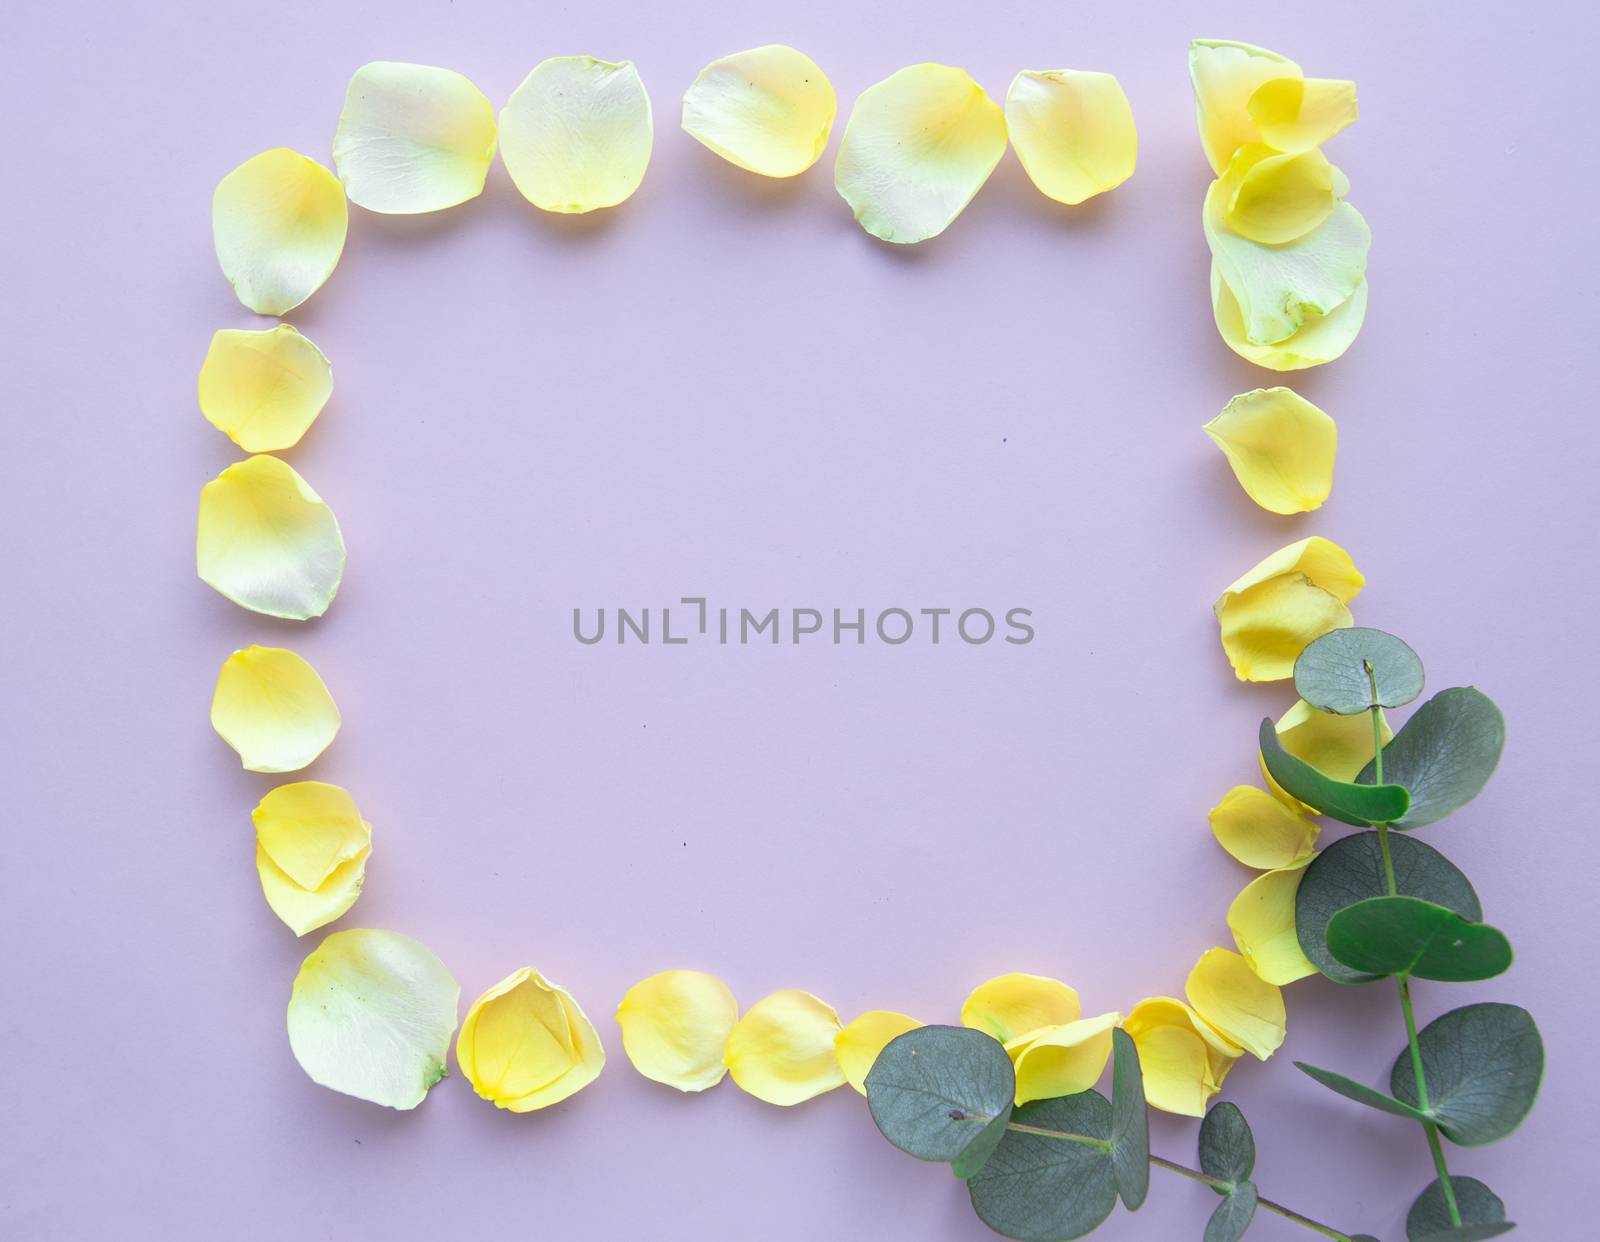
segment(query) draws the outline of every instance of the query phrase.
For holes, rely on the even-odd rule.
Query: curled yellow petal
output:
[[[1242,488],[1260,506],[1275,513],[1288,514],[1311,511],[1321,506],[1330,494],[1337,446],[1337,429],[1332,417],[1285,386],[1255,390],[1235,397],[1202,429],[1221,448]]]
[[[1248,97],[1247,112],[1262,142],[1279,151],[1298,152],[1316,148],[1358,118],[1357,88],[1353,81],[1283,77],[1265,81]]]
[[[720,1082],[727,1072],[723,1057],[727,1040],[738,1018],[738,1003],[726,983],[711,974],[691,970],[670,970],[651,975],[625,992],[617,1011],[624,1049],[634,1067],[645,1077],[686,1092],[704,1091]]]
[[[296,471],[276,457],[260,454],[226,468],[202,489],[197,523],[196,560],[198,576],[224,596],[250,611],[302,621],[324,614],[337,591],[344,570],[345,544],[332,510]]]
[[[221,667],[212,702],[211,721],[215,730],[239,755],[245,770],[267,773],[295,772],[311,763],[334,740],[340,725],[340,714],[322,679],[307,661],[288,649],[253,646],[232,653]]]
[[[1300,370],[1325,364],[1342,356],[1354,341],[1363,324],[1368,302],[1367,280],[1363,279],[1349,298],[1327,314],[1307,314],[1299,328],[1289,337],[1269,345],[1248,340],[1242,311],[1237,298],[1222,276],[1217,264],[1212,262],[1210,288],[1216,325],[1223,340],[1236,354],[1256,365],[1279,372]]]
[[[1215,605],[1223,646],[1238,679],[1252,681],[1282,680],[1292,676],[1294,661],[1306,645],[1326,632],[1353,624],[1347,605],[1359,592],[1365,581],[1344,549],[1322,537],[1311,537],[1286,546],[1259,563],[1227,588]]]
[[[1240,148],[1224,174],[1219,191],[1224,224],[1236,234],[1270,246],[1284,245],[1308,234],[1328,220],[1338,201],[1336,170],[1317,148],[1295,153],[1280,153],[1260,143]]]
[[[1123,1021],[1123,1014],[1112,1012],[1093,1017],[1045,1027],[1006,1043],[1006,1050],[1013,1060],[1016,1078],[1015,1103],[1019,1106],[1033,1100],[1076,1094],[1089,1089],[1098,1081],[1111,1054],[1113,1029]]]
[[[836,115],[837,99],[831,83],[814,61],[794,48],[782,45],[767,45],[714,60],[701,71],[683,97],[682,127],[689,135],[726,160],[742,168],[764,176],[780,178],[792,177],[813,166],[825,147]]]
[[[1122,1025],[1133,1040],[1139,1055],[1147,1101],[1154,1108],[1180,1115],[1202,1117],[1242,1049],[1221,1035],[1183,1001],[1169,997],[1151,997],[1137,1003]]]
[[[965,71],[945,65],[926,63],[904,68],[865,90],[856,101],[842,137],[835,168],[836,187],[865,231],[888,242],[915,243],[943,232],[985,183],[1007,147],[1006,123],[1001,109]]]
[[[215,332],[198,378],[198,402],[204,417],[247,452],[269,452],[288,448],[297,443],[324,407],[333,390],[332,366],[318,348],[288,323],[262,331],[225,329]]]
[[[496,129],[493,105],[465,76],[447,69],[426,65],[378,61],[361,66],[350,80],[333,142],[334,164],[352,202],[373,211],[390,214],[415,214],[445,209],[480,195],[496,148]]]
[[[371,825],[362,819],[349,793],[336,785],[304,780],[276,788],[263,797],[252,813],[257,842],[256,866],[268,906],[299,936],[339,918],[352,906],[361,892],[366,861],[371,851]]]
[[[500,115],[501,155],[512,178],[521,194],[541,210],[558,213],[582,213],[619,204],[635,193],[645,174],[653,146],[652,114],[647,92],[632,61],[610,62],[587,56],[560,56],[542,61],[514,91]]]
[[[842,1028],[835,1010],[811,994],[794,988],[773,993],[753,1005],[734,1027],[726,1047],[725,1062],[738,1087],[767,1103],[784,1106],[797,1104],[844,1084],[846,1079],[834,1053],[834,1040]]]
[[[420,943],[390,931],[356,929],[331,934],[304,960],[295,979],[287,1013],[288,1036],[294,1056],[313,1082],[337,1091],[397,1109],[413,1109],[446,1073],[446,1054],[455,1027],[460,988],[443,964]]]
[[[1286,1011],[1280,987],[1261,979],[1241,955],[1222,948],[1213,948],[1204,953],[1189,975],[1186,985],[1187,1000],[1197,1013],[1223,1037],[1264,1061],[1281,1045],[1286,1033]]]
[[[1305,868],[1311,860],[1309,856],[1290,866],[1265,873],[1247,885],[1229,907],[1227,921],[1240,953],[1259,977],[1270,984],[1285,985],[1318,972],[1300,948],[1295,923],[1295,899]]]
[[[1081,1003],[1077,992],[1061,981],[1047,977],[1023,973],[1008,973],[983,982],[969,994],[961,1008],[962,1025],[983,1031],[1004,1044],[1044,1028],[1074,1022],[1081,1016]]]
[[[530,967],[520,968],[481,995],[469,1009],[456,1042],[457,1064],[477,1094],[503,1109],[518,1113],[533,1112],[568,1098],[598,1077],[605,1063],[604,1050],[591,1022],[571,994]]]
[[[1064,69],[1020,72],[1008,88],[1004,111],[1009,138],[1031,180],[1048,197],[1067,204],[1077,204],[1126,182],[1135,170],[1138,142],[1131,106],[1114,74]]]
[[[253,157],[227,174],[216,187],[212,205],[214,244],[221,268],[243,305],[261,314],[280,315],[302,303],[329,278],[341,255],[348,227],[348,210],[344,188],[330,170],[293,150],[278,147]]]
[[[1228,853],[1245,865],[1265,870],[1287,867],[1309,859],[1319,834],[1316,823],[1267,792],[1252,786],[1241,785],[1231,789],[1210,813],[1210,823],[1214,836]]]
[[[835,1036],[834,1049],[837,1062],[849,1085],[859,1093],[865,1095],[865,1080],[879,1054],[896,1037],[924,1024],[899,1012],[875,1010],[863,1014],[841,1029]]]
[[[1298,700],[1276,723],[1275,729],[1287,751],[1337,780],[1353,781],[1374,755],[1372,723],[1368,715],[1342,716],[1318,710],[1302,700]],[[1316,813],[1283,790],[1266,770],[1263,763],[1261,770],[1271,790],[1285,805],[1311,813]],[[1394,735],[1381,709],[1379,713],[1379,732],[1385,746]]]
[[[1262,48],[1240,42],[1197,39],[1190,44],[1189,67],[1196,102],[1197,118],[1202,145],[1215,173],[1221,174],[1240,146],[1263,140],[1249,109],[1252,98],[1265,83],[1285,78],[1300,79],[1303,72],[1293,61]]]

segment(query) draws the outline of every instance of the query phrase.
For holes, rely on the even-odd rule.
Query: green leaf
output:
[[[1470,1177],[1452,1176],[1451,1185],[1463,1226],[1472,1226],[1504,1223],[1506,1214],[1503,1202],[1482,1182]],[[1413,1203],[1406,1220],[1406,1232],[1409,1242],[1416,1242],[1454,1229],[1440,1181],[1435,1178]]]
[[[880,1131],[896,1147],[922,1160],[953,1162],[984,1141],[992,1149],[1012,1108],[1016,1082],[1011,1062],[1001,1044],[983,1032],[960,1027],[928,1026],[910,1030],[890,1042],[879,1055],[865,1081],[869,1109]],[[986,1133],[998,1121],[1000,1132]],[[981,1163],[981,1146],[975,1158]]]
[[[1336,913],[1327,926],[1328,951],[1342,964],[1357,971],[1380,975],[1411,975],[1435,981],[1472,981],[1490,978],[1504,972],[1512,962],[1512,950],[1504,934],[1486,924],[1465,920],[1449,908],[1411,896],[1366,898]]]
[[[1252,1131],[1240,1109],[1232,1102],[1219,1102],[1207,1112],[1199,1131],[1199,1160],[1202,1171],[1209,1177],[1236,1184],[1248,1181],[1254,1169],[1256,1151]]]
[[[1532,1016],[1518,1006],[1498,1003],[1479,1003],[1450,1011],[1425,1027],[1417,1037],[1429,1102],[1428,1112],[1445,1136],[1463,1147],[1492,1143],[1512,1132],[1533,1108],[1545,1065],[1542,1041]],[[1398,1057],[1391,1073],[1391,1090],[1398,1099],[1415,1106],[1419,1098],[1409,1048]]]
[[[1405,786],[1410,792],[1410,807],[1403,816],[1389,822],[1399,829],[1409,829],[1440,821],[1476,797],[1493,774],[1503,749],[1505,734],[1504,718],[1491,700],[1471,687],[1443,690],[1418,709],[1383,750],[1384,779]],[[1369,763],[1357,780],[1370,785],[1375,775],[1375,763]]]
[[[1253,1182],[1245,1181],[1239,1185],[1218,1204],[1206,1225],[1203,1237],[1204,1242],[1236,1242],[1243,1237],[1251,1222],[1257,1208],[1258,1192]]]
[[[1393,1098],[1375,1089],[1336,1073],[1301,1062],[1295,1062],[1296,1067],[1318,1082],[1345,1097],[1374,1109],[1419,1122],[1428,1122],[1429,1116],[1414,1106],[1414,1101]]]
[[[1031,1103],[1014,1111],[1011,1126],[1026,1126],[1099,1140],[1094,1143],[1045,1136],[1009,1127],[986,1166],[966,1184],[975,1212],[986,1225],[1004,1236],[1028,1242],[1064,1242],[1092,1232],[1111,1214],[1118,1196],[1110,1144],[1113,1127],[1113,1105],[1093,1090],[1076,1095]]]
[[[1011,1113],[1007,1112],[996,1116],[952,1163],[952,1171],[955,1177],[961,1180],[968,1180],[980,1171],[1004,1136]]]
[[[1377,629],[1354,627],[1331,631],[1310,643],[1301,653],[1294,666],[1295,688],[1300,697],[1317,709],[1341,715],[1356,715],[1376,707],[1399,707],[1417,698],[1424,686],[1424,666],[1414,651],[1399,638]]]
[[[1129,1211],[1138,1210],[1146,1199],[1149,1183],[1149,1144],[1148,1115],[1141,1068],[1136,1046],[1126,1031],[1116,1028],[1112,1035],[1113,1057],[1112,1093],[1112,1170],[1118,1193]]]
[[[1339,983],[1365,983],[1382,976],[1353,970],[1334,957],[1328,946],[1328,929],[1335,914],[1359,902],[1388,894],[1378,833],[1368,832],[1349,835],[1325,849],[1307,868],[1296,896],[1296,930],[1301,949],[1325,976]],[[1468,879],[1435,849],[1415,839],[1390,834],[1390,846],[1398,893],[1440,905],[1473,922],[1481,921],[1482,908]]]
[[[1259,728],[1259,742],[1262,760],[1274,780],[1291,795],[1322,813],[1346,823],[1360,826],[1393,823],[1406,815],[1410,802],[1406,788],[1392,784],[1351,783],[1336,780],[1285,750],[1270,718],[1265,718]]]
[[[1500,1236],[1514,1229],[1516,1224],[1510,1222],[1497,1222],[1477,1225],[1468,1225],[1420,1236],[1410,1242],[1480,1242]]]

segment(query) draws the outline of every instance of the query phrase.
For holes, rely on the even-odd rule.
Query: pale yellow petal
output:
[[[317,781],[300,781],[277,787],[266,794],[251,813],[258,846],[290,881],[309,891],[319,888],[337,868],[364,852],[370,844],[371,828],[362,818],[351,795],[339,786]]]
[[[1365,277],[1347,300],[1325,315],[1308,314],[1298,330],[1289,338],[1270,344],[1259,344],[1246,338],[1244,320],[1237,298],[1222,277],[1214,260],[1209,281],[1216,325],[1224,341],[1236,354],[1258,366],[1280,372],[1301,370],[1325,364],[1342,356],[1354,341],[1363,325],[1368,301],[1368,287]]]
[[[310,1078],[327,1088],[398,1109],[413,1109],[446,1073],[446,1055],[457,1017],[459,986],[439,959],[416,941],[389,931],[357,929],[330,934],[304,961],[295,979],[286,1017],[291,1051]]]
[[[1170,997],[1151,997],[1138,1003],[1123,1022],[1139,1053],[1147,1102],[1154,1108],[1181,1115],[1202,1117],[1242,1049],[1223,1038],[1184,1002]]]
[[[690,970],[670,970],[655,974],[629,988],[617,1011],[624,1049],[634,1067],[645,1077],[686,1092],[703,1091],[718,1084],[725,1075],[724,1050],[738,1016],[738,1003],[726,983],[711,974]]]
[[[1314,149],[1355,121],[1358,116],[1356,85],[1351,80],[1285,78],[1270,79],[1257,88],[1248,101],[1247,110],[1262,142],[1280,151],[1296,152]]]
[[[591,1022],[571,994],[532,968],[524,966],[478,997],[463,1021],[456,1048],[458,1065],[479,1096],[515,1114],[536,1111],[569,1097],[598,1077],[605,1063],[604,1050]]]
[[[1217,840],[1234,858],[1248,866],[1268,870],[1291,866],[1310,858],[1319,834],[1316,823],[1267,792],[1252,786],[1241,785],[1231,789],[1210,813],[1210,825]]]
[[[344,569],[345,545],[334,513],[298,473],[278,458],[261,454],[230,466],[202,488],[197,526],[196,561],[198,576],[223,595],[246,609],[283,618],[303,620],[322,615],[336,594]]]
[[[944,231],[985,183],[1007,147],[1006,123],[1001,108],[961,69],[926,62],[902,69],[864,91],[855,103],[842,138],[835,166],[836,187],[865,231],[888,242],[914,244]]]
[[[330,170],[293,150],[277,148],[253,157],[226,175],[215,189],[212,206],[213,240],[221,268],[243,305],[263,315],[280,315],[307,300],[329,278],[342,252],[348,227],[348,211],[344,188]]]
[[[1270,984],[1285,985],[1318,972],[1301,950],[1295,925],[1295,900],[1309,857],[1291,866],[1268,872],[1247,885],[1229,907],[1227,920],[1237,948],[1259,977]]]
[[[333,387],[332,368],[321,350],[289,324],[280,324],[263,331],[225,329],[215,332],[198,378],[198,400],[203,416],[247,452],[269,452],[289,448],[298,442],[329,400]]]
[[[450,207],[480,195],[497,144],[493,105],[465,76],[451,70],[427,65],[378,61],[361,66],[351,78],[333,141],[333,161],[351,201],[371,211],[389,214],[425,213]]]
[[[1064,69],[1020,72],[1012,82],[1006,97],[1004,113],[1010,141],[1030,178],[1045,196],[1067,204],[1077,204],[1126,182],[1135,170],[1138,142],[1132,109],[1117,79],[1109,73]]]
[[[340,726],[340,714],[322,679],[308,662],[288,649],[254,646],[234,652],[222,665],[212,700],[211,721],[215,730],[239,754],[244,769],[264,773],[294,772],[308,765],[332,742]]]
[[[610,62],[587,56],[560,56],[540,62],[512,94],[500,116],[501,153],[511,177],[524,197],[542,210],[559,213],[582,213],[619,204],[635,193],[645,174],[653,146],[652,113],[646,90],[632,61]]]
[[[1204,953],[1188,977],[1186,991],[1189,1002],[1197,1013],[1226,1039],[1237,1044],[1264,1061],[1281,1045],[1286,1033],[1286,1011],[1280,987],[1261,979],[1241,955],[1222,948],[1213,948]]]
[[[795,988],[770,994],[750,1008],[731,1031],[724,1059],[737,1086],[765,1102],[782,1106],[795,1105],[844,1084],[846,1079],[834,1055],[834,1039],[842,1028],[836,1011],[816,997]]]
[[[1098,1081],[1111,1054],[1113,1029],[1123,1021],[1123,1014],[1112,1012],[1042,1028],[1006,1043],[1006,1050],[1013,1060],[1016,1077],[1015,1103],[1019,1106],[1033,1100],[1076,1094],[1089,1089]]]
[[[1004,1044],[1042,1028],[1074,1022],[1081,1016],[1081,1004],[1077,992],[1061,981],[1047,977],[1023,973],[1008,973],[983,982],[969,994],[961,1009],[962,1025],[981,1030]]]
[[[1215,604],[1223,647],[1239,680],[1257,681],[1283,680],[1292,676],[1294,661],[1305,646],[1322,634],[1354,623],[1347,606],[1365,583],[1346,551],[1323,537],[1311,537],[1279,549],[1230,585]]]
[[[1322,225],[1333,211],[1342,188],[1328,159],[1316,148],[1296,153],[1280,153],[1262,144],[1251,144],[1238,150],[1219,184],[1225,226],[1240,236],[1270,246],[1281,246],[1300,238]]]
[[[1311,511],[1321,506],[1330,494],[1337,446],[1337,429],[1332,417],[1288,388],[1257,389],[1235,397],[1202,429],[1223,451],[1240,485],[1259,506],[1276,513],[1289,514]]]
[[[355,856],[336,867],[316,888],[308,889],[298,884],[274,863],[264,849],[257,846],[256,864],[265,899],[272,911],[300,937],[339,918],[351,908],[362,891],[366,862],[372,849],[369,845],[362,848]]]
[[[1276,723],[1275,728],[1286,750],[1337,780],[1353,781],[1374,755],[1372,723],[1369,714],[1343,716],[1318,710],[1302,700],[1298,700]],[[1292,797],[1273,780],[1263,764],[1261,770],[1273,794],[1286,805],[1312,813],[1317,813]],[[1393,735],[1384,713],[1379,709],[1379,730],[1385,746]]]
[[[1239,147],[1262,138],[1250,113],[1250,100],[1264,83],[1285,78],[1299,79],[1304,75],[1295,63],[1271,51],[1248,44],[1229,41],[1195,39],[1190,45],[1189,68],[1196,101],[1197,118],[1202,145],[1214,171],[1221,174]]]
[[[879,1054],[887,1044],[900,1035],[924,1025],[915,1019],[897,1012],[875,1010],[862,1014],[835,1035],[834,1046],[836,1060],[849,1085],[859,1093],[865,1095],[865,1080]]]
[[[681,126],[692,137],[729,162],[762,176],[790,178],[813,166],[825,147],[836,115],[837,99],[831,83],[816,63],[796,49],[782,45],[767,45],[714,60],[701,71],[684,95]]]

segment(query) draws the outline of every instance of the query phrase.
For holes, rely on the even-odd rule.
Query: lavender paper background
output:
[[[1239,687],[1218,651],[1209,601],[1257,557],[1311,532],[1344,542],[1371,580],[1356,612],[1420,648],[1435,688],[1472,679],[1504,705],[1512,736],[1497,783],[1432,839],[1462,863],[1520,954],[1508,976],[1477,987],[1422,986],[1425,1016],[1469,998],[1517,1000],[1535,1011],[1549,1044],[1546,1096],[1518,1136],[1491,1151],[1451,1151],[1454,1169],[1489,1179],[1531,1238],[1574,1237],[1584,1107],[1596,1098],[1588,927],[1593,809],[1575,786],[1593,761],[1595,258],[1591,6],[1253,5],[858,4],[178,3],[79,6],[12,0],[0,12],[6,142],[3,481],[5,774],[0,1234],[15,1239],[568,1237],[977,1239],[987,1236],[949,1174],[892,1152],[848,1090],[785,1112],[723,1087],[686,1099],[637,1077],[622,1056],[610,1010],[628,983],[673,964],[718,970],[746,1004],[784,985],[814,989],[848,1016],[879,1005],[950,1021],[969,986],[1006,968],[1063,975],[1096,1011],[1178,989],[1247,875],[1211,843],[1203,814],[1232,783],[1253,779],[1253,724],[1291,702],[1285,686]],[[300,627],[243,613],[194,580],[191,547],[196,490],[237,454],[195,411],[193,377],[214,328],[256,325],[215,269],[207,213],[215,180],[258,149],[288,144],[325,160],[348,73],[367,59],[410,59],[464,70],[499,104],[539,58],[572,51],[635,59],[656,103],[657,152],[642,190],[622,209],[584,220],[544,217],[522,202],[497,163],[482,199],[438,216],[386,219],[355,209],[341,267],[295,320],[335,361],[336,397],[291,460],[336,507],[351,549],[345,587],[325,620]],[[528,962],[575,989],[613,1058],[599,1083],[546,1114],[497,1114],[454,1076],[401,1116],[313,1087],[287,1052],[282,1005],[304,952],[259,899],[247,812],[272,780],[241,772],[205,718],[220,659],[250,641],[289,643],[317,664],[345,711],[345,731],[309,775],[348,785],[377,829],[366,894],[342,925],[394,927],[431,945],[472,995]],[[1183,51],[1191,34],[1251,39],[1360,84],[1364,119],[1331,146],[1374,230],[1372,314],[1345,360],[1290,381],[1340,420],[1341,455],[1331,503],[1292,521],[1254,510],[1198,427],[1233,394],[1274,380],[1229,355],[1211,327],[1198,207],[1208,176],[1195,136]],[[833,152],[797,183],[759,182],[718,161],[677,129],[677,97],[706,60],[774,39],[813,53],[848,103],[896,67],[930,57],[964,65],[998,98],[1017,68],[1073,65],[1117,72],[1141,126],[1140,171],[1126,187],[1075,212],[1038,197],[1011,154],[949,234],[915,250],[888,249],[859,232],[831,186]],[[1257,1126],[1265,1193],[1389,1240],[1431,1170],[1418,1132],[1335,1099],[1293,1071],[1295,1057],[1378,1078],[1403,1039],[1392,991],[1295,985],[1288,1045],[1270,1065],[1241,1064],[1227,1088]],[[1040,637],[1029,647],[580,648],[568,634],[572,606],[660,605],[688,593],[738,607],[1031,606]],[[1197,1237],[1210,1193],[1159,1174],[1146,1210],[1110,1222],[1106,1240]],[[1187,1159],[1193,1123],[1161,1119],[1156,1150]],[[1310,1236],[1263,1218],[1252,1238]]]

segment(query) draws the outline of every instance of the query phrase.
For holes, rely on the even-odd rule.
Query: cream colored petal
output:
[[[651,976],[629,988],[616,1013],[625,1052],[636,1069],[645,1077],[686,1092],[703,1091],[718,1084],[727,1072],[723,1057],[727,1041],[738,1018],[738,1001],[724,982],[711,974],[690,970],[668,970]]]
[[[1132,109],[1116,77],[1107,73],[1064,69],[1020,72],[1012,82],[1006,97],[1004,113],[1010,141],[1030,178],[1045,196],[1067,204],[1077,204],[1126,182],[1135,170],[1138,142]]]
[[[1342,356],[1354,341],[1363,324],[1368,302],[1368,282],[1364,278],[1349,299],[1326,315],[1308,315],[1302,325],[1291,337],[1273,344],[1261,345],[1246,339],[1243,316],[1236,297],[1221,276],[1218,265],[1212,262],[1210,284],[1215,322],[1224,341],[1235,353],[1256,365],[1279,372],[1300,370],[1325,364]]]
[[[1276,723],[1275,729],[1287,751],[1337,780],[1353,782],[1375,753],[1370,715],[1341,716],[1317,710],[1302,700],[1298,700]],[[1261,771],[1274,795],[1286,805],[1313,814],[1317,813],[1287,793],[1271,777],[1262,763]],[[1380,736],[1386,746],[1393,735],[1384,713],[1379,709]]]
[[[362,891],[366,863],[371,851],[370,845],[364,847],[352,858],[338,866],[315,888],[308,889],[298,884],[273,862],[265,850],[257,846],[256,864],[265,899],[272,910],[297,936],[302,936],[339,918],[351,908]]]
[[[1210,812],[1210,824],[1216,839],[1233,857],[1245,865],[1265,870],[1287,867],[1310,858],[1319,834],[1318,825],[1295,809],[1291,809],[1272,794],[1252,786],[1241,785],[1230,789],[1219,805]]]
[[[356,929],[330,934],[304,961],[295,979],[286,1016],[292,1054],[312,1080],[333,1090],[398,1109],[413,1109],[446,1073],[446,1055],[457,1018],[459,986],[438,958],[415,941],[387,930]]]
[[[790,46],[766,45],[715,60],[701,71],[684,95],[681,126],[692,137],[729,162],[762,176],[790,178],[812,167],[825,147],[836,115],[837,99],[831,83],[814,61]]]
[[[1282,1043],[1286,1033],[1286,1012],[1280,988],[1260,978],[1241,955],[1222,948],[1213,948],[1204,953],[1189,975],[1186,985],[1186,994],[1193,1009],[1221,1035],[1262,1060],[1268,1059]]]
[[[969,994],[961,1009],[962,1025],[983,1031],[1004,1044],[1042,1028],[1074,1022],[1081,1016],[1081,1004],[1077,992],[1060,980],[1024,973],[1008,973],[983,982]]]
[[[247,452],[269,452],[288,448],[297,443],[324,407],[333,389],[332,368],[321,350],[289,324],[280,324],[263,331],[225,329],[215,332],[198,378],[198,400],[203,416]]]
[[[1223,1038],[1184,1002],[1171,997],[1151,997],[1136,1004],[1123,1023],[1139,1053],[1147,1101],[1153,1107],[1174,1114],[1202,1117],[1242,1049]]]
[[[469,1009],[457,1041],[457,1063],[478,1095],[515,1114],[536,1111],[568,1098],[600,1076],[605,1060],[603,1048],[591,1022],[571,994],[533,969],[524,966],[481,995]]]
[[[1296,896],[1305,867],[1311,860],[1307,858],[1292,866],[1268,872],[1247,885],[1229,907],[1227,921],[1239,951],[1261,979],[1271,984],[1284,985],[1315,974],[1317,970],[1301,950],[1296,930],[1295,915]]]
[[[897,1012],[873,1010],[861,1015],[838,1032],[834,1041],[835,1058],[850,1087],[865,1096],[865,1080],[879,1054],[887,1044],[900,1035],[924,1025],[915,1019]]]
[[[333,141],[334,164],[351,201],[371,211],[389,214],[426,213],[453,206],[480,195],[497,146],[493,105],[473,83],[459,73],[434,66],[380,61],[365,64],[352,75]]]
[[[1111,1054],[1112,1032],[1123,1020],[1123,1014],[1112,1012],[1036,1030],[1006,1044],[1006,1050],[1013,1060],[1016,1077],[1015,1103],[1019,1106],[1033,1100],[1055,1098],[1088,1090],[1098,1081]]]
[[[268,774],[296,771],[310,764],[334,740],[340,725],[339,711],[321,678],[307,661],[288,649],[254,646],[234,652],[222,665],[212,701],[211,720],[214,729],[239,754],[244,769]]]
[[[1356,85],[1353,81],[1290,77],[1269,80],[1256,89],[1248,101],[1247,111],[1263,142],[1280,152],[1299,152],[1317,147],[1356,120],[1358,113]]]
[[[541,210],[559,213],[582,213],[619,204],[632,195],[644,179],[654,140],[651,109],[646,90],[632,61],[610,62],[587,56],[561,56],[542,61],[514,91],[500,115],[501,157],[521,194]]]
[[[1239,236],[1270,246],[1282,246],[1308,235],[1327,220],[1347,186],[1336,177],[1336,170],[1317,148],[1296,153],[1280,153],[1260,143],[1240,148],[1222,179],[1220,193],[1224,225]]]
[[[317,781],[300,781],[277,787],[266,794],[251,813],[258,846],[292,882],[308,890],[315,890],[340,866],[364,852],[370,843],[370,826],[362,819],[351,795],[339,786]]]
[[[1197,117],[1202,145],[1215,173],[1221,174],[1239,147],[1262,139],[1249,110],[1250,100],[1264,83],[1285,78],[1300,79],[1303,73],[1295,63],[1266,49],[1239,42],[1195,39],[1190,45],[1189,68],[1196,101]]]
[[[328,169],[293,150],[277,148],[253,157],[226,175],[215,189],[212,206],[213,240],[221,268],[243,305],[263,315],[281,315],[308,299],[330,276],[342,252],[348,227],[348,210],[343,186]]]
[[[1239,680],[1263,681],[1291,678],[1294,661],[1307,644],[1330,630],[1348,626],[1354,622],[1347,607],[1366,581],[1343,549],[1325,538],[1313,537],[1286,546],[1263,560],[1229,586],[1215,604],[1224,649]]]
[[[1337,429],[1332,417],[1288,388],[1257,389],[1235,397],[1202,429],[1221,448],[1242,488],[1259,506],[1278,514],[1293,514],[1318,509],[1330,495],[1337,447]]]
[[[816,997],[804,991],[789,989],[770,994],[750,1008],[734,1027],[725,1050],[725,1062],[738,1087],[767,1103],[783,1106],[795,1105],[844,1084],[846,1079],[834,1055],[834,1041],[841,1028],[837,1012]]]
[[[228,467],[202,489],[196,537],[196,560],[198,577],[241,607],[268,615],[301,620],[323,615],[337,592],[344,568],[345,545],[333,512],[299,474],[277,457],[258,455]]]
[[[888,242],[915,243],[936,236],[949,226],[983,185],[1004,153],[1008,142],[1002,109],[961,69],[926,62],[902,69],[864,91],[855,103],[842,138],[835,166],[836,187],[865,231]]]

